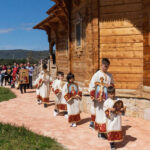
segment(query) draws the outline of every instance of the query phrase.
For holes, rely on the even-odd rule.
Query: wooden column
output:
[[[68,54],[69,60],[68,58],[69,62],[69,70],[68,68],[69,72],[72,72],[72,66],[71,68],[72,64],[71,65],[72,58],[71,60],[72,54],[72,48],[71,44],[72,46],[71,33],[71,15],[72,5],[72,1],[68,3],[69,7],[68,8]]]
[[[92,22],[91,20],[92,25],[92,29],[93,45],[93,73],[95,73],[97,69],[101,68],[98,66],[100,65],[99,60],[100,59],[99,54],[99,46],[100,42],[99,37],[99,3],[98,1],[100,0],[91,0],[91,8]]]

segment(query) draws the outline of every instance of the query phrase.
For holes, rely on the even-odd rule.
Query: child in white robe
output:
[[[102,61],[102,63],[101,70],[97,71],[93,76],[90,83],[89,88],[91,99],[93,102],[91,103],[93,103],[91,107],[91,114],[95,111],[95,129],[98,130],[98,137],[100,137],[104,139],[106,139],[106,119],[105,114],[103,110],[103,106],[104,102],[107,98],[107,88],[112,85],[114,85],[114,82],[111,74],[107,72],[108,68],[109,68],[110,62],[107,58],[103,58]],[[96,86],[97,82],[100,86],[100,87],[102,86],[103,91],[100,91],[102,95],[101,97],[101,101],[96,100]],[[90,124],[91,125],[89,126],[94,128],[93,123],[93,119]]]
[[[106,116],[107,119],[106,120],[107,136],[107,138],[110,143],[111,150],[115,150],[115,143],[118,142],[122,141],[123,140],[122,125],[121,116],[124,111],[125,113],[126,107],[121,108],[121,112],[117,113],[115,113],[115,108],[113,108],[115,103],[117,100],[115,98],[115,88],[111,86],[112,87],[109,87],[107,91],[108,91],[108,97],[109,97],[104,103],[104,109]]]
[[[75,127],[77,126],[77,122],[79,122],[81,118],[80,117],[80,101],[82,97],[82,93],[77,84],[77,83],[74,82],[75,78],[73,74],[71,73],[70,72],[67,76],[67,78],[68,84],[67,82],[63,88],[63,94],[65,99],[67,103],[68,118],[68,122],[71,123],[71,127]]]
[[[91,113],[91,121],[89,127],[93,129],[94,129],[94,125],[96,117],[96,107],[95,109],[96,101],[94,100],[95,94],[95,88],[93,88],[92,83],[93,85],[94,80],[93,82],[94,78],[93,76],[92,78],[89,85],[89,90],[91,99],[92,99],[90,111]],[[97,72],[100,70],[95,71]]]
[[[50,78],[49,74],[47,70],[47,65],[45,64],[43,64],[43,69],[39,75],[38,79],[36,80],[38,81],[36,85],[37,90],[38,89],[37,93],[38,95],[38,99],[43,103],[45,108],[46,108],[48,103],[49,103],[50,86]]]
[[[58,72],[57,75],[58,75],[58,79],[56,80],[55,80],[53,88],[54,88],[54,93],[56,97],[55,99],[55,103],[54,116],[57,116],[59,113],[59,111],[64,111],[66,115],[67,109],[67,103],[64,99],[62,95],[62,90],[65,83],[63,80],[64,78],[64,73],[62,72]]]

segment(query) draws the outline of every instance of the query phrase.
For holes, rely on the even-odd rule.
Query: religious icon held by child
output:
[[[100,79],[100,82],[96,82],[95,85],[95,100],[102,101],[106,99],[107,99],[107,88],[105,86],[104,79],[102,76]]]
[[[68,88],[69,94],[70,99],[75,98],[77,96],[78,92],[78,85],[75,83],[71,84],[68,84]]]
[[[113,108],[115,108],[115,114],[123,113],[122,114],[123,116],[125,113],[125,111],[122,112],[121,109],[125,108],[122,100],[117,100],[114,104]]]

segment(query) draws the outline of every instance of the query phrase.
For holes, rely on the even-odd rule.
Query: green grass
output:
[[[1,124],[0,122],[0,150],[66,150],[63,147],[54,140],[50,138],[42,136],[36,134],[31,132],[23,127],[16,127],[6,124]]]
[[[2,87],[0,87],[0,102],[5,101],[7,101],[16,97],[16,96],[10,89]]]

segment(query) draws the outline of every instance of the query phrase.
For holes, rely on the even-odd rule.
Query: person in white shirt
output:
[[[95,117],[95,120],[93,120],[91,121],[90,126],[90,128],[96,128],[94,129],[98,130],[98,137],[100,137],[104,139],[106,138],[106,119],[105,114],[103,110],[103,106],[104,102],[107,98],[108,97],[107,92],[107,88],[114,85],[114,82],[111,74],[107,72],[108,69],[110,65],[110,61],[106,58],[104,58],[103,57],[102,62],[101,70],[97,71],[93,76],[89,85],[90,96],[92,101],[91,110],[91,116],[96,116]],[[99,85],[99,89],[97,88],[98,86],[96,85]],[[95,127],[94,125],[95,122]],[[94,117],[92,118],[93,119]]]
[[[53,91],[55,95],[55,103],[54,116],[57,116],[58,115],[60,111],[63,111],[66,115],[67,109],[67,103],[64,99],[62,93],[63,86],[65,85],[65,82],[63,81],[64,77],[64,73],[62,72],[57,72],[57,79],[53,81],[52,88],[53,86]]]
[[[48,102],[49,103],[50,87],[50,79],[49,72],[47,70],[47,65],[45,64],[43,64],[43,69],[40,73],[36,81],[38,82],[35,83],[35,87],[39,90],[37,90],[38,101],[39,99],[44,105],[44,107],[47,107]]]
[[[118,108],[116,112],[116,108],[114,107],[116,102],[117,102],[121,103],[115,98],[115,88],[111,86],[112,87],[108,87],[108,99],[104,102],[104,106],[103,108],[106,115],[106,124],[107,134],[107,138],[110,143],[111,150],[115,150],[115,144],[116,142],[120,142],[123,140],[122,125],[121,116],[125,111],[126,109],[127,108],[123,106],[118,112]]]
[[[32,77],[34,69],[33,68],[30,64],[31,63],[27,63],[27,65],[26,69],[30,70],[29,71],[29,84],[26,86],[31,89],[32,89]]]
[[[73,74],[71,73],[70,72],[67,76],[67,81],[69,82],[65,84],[63,88],[63,95],[67,103],[68,118],[68,122],[71,123],[71,127],[75,127],[77,126],[77,122],[79,122],[81,120],[80,115],[80,101],[82,98],[82,94],[81,90],[78,85],[78,84],[74,82],[75,78]]]

